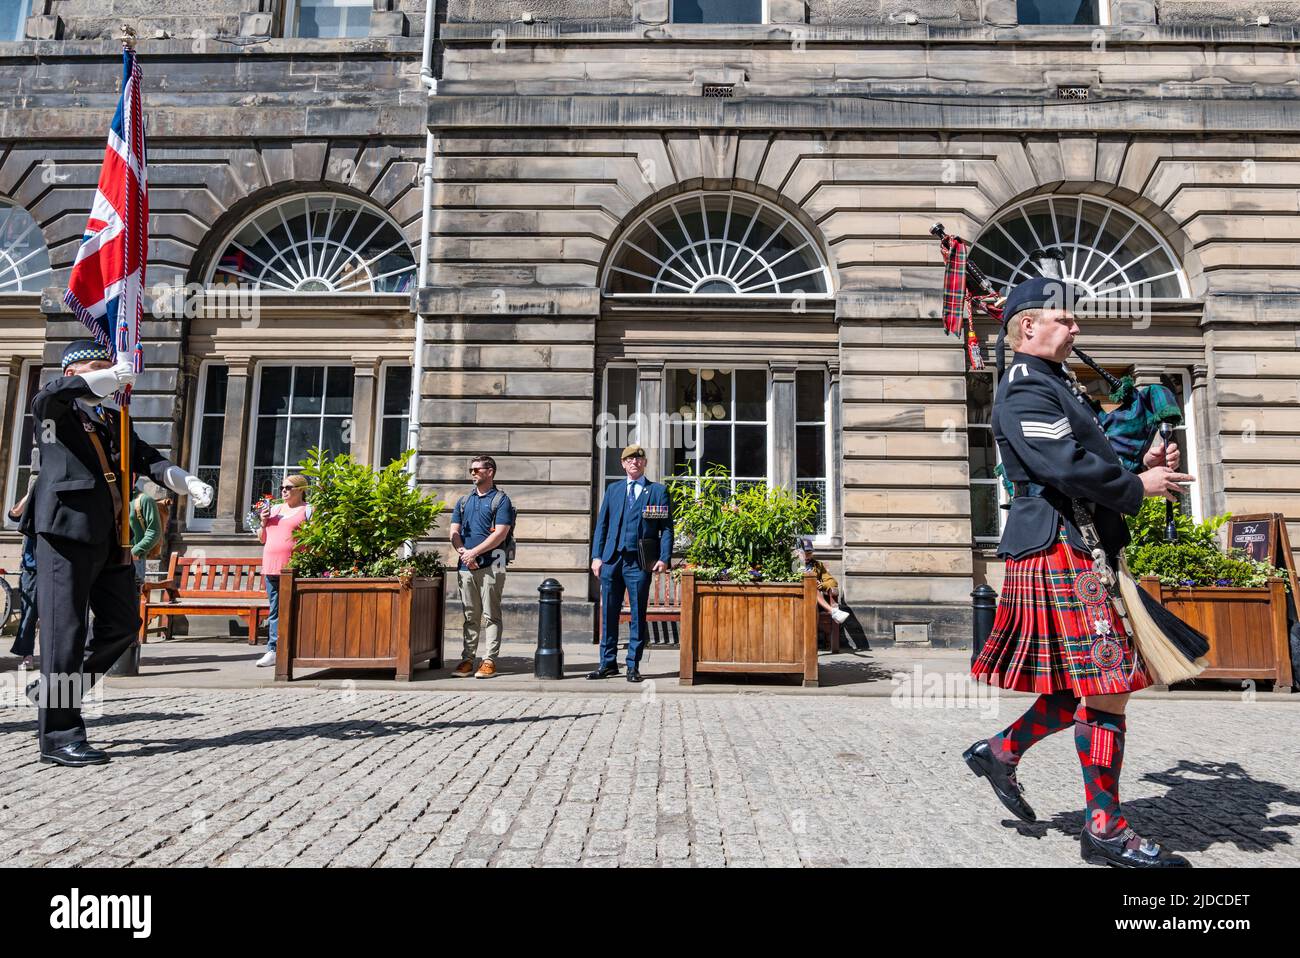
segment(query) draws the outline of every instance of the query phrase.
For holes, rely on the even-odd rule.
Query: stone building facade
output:
[[[114,34],[121,18],[146,16],[140,47],[151,127],[152,277],[178,275],[199,288],[262,283],[256,319],[213,307],[203,292],[190,315],[154,321],[140,416],[153,439],[220,482],[211,516],[179,515],[172,539],[180,549],[247,550],[238,517],[308,428],[373,459],[410,410],[391,399],[410,376],[418,315],[425,337],[416,410],[419,482],[452,499],[465,484],[468,456],[491,453],[520,512],[508,629],[525,631],[541,579],[564,584],[569,627],[590,625],[589,535],[602,486],[618,470],[609,453],[639,425],[655,476],[721,461],[737,476],[811,490],[824,501],[819,540],[865,633],[875,641],[966,642],[971,588],[1001,576],[991,552],[999,521],[987,423],[990,376],[967,372],[962,350],[939,323],[942,264],[931,224],[979,242],[976,257],[996,279],[1017,276],[1030,243],[1063,247],[1067,271],[1126,307],[1086,324],[1084,347],[1107,368],[1175,387],[1188,418],[1182,438],[1200,480],[1186,506],[1195,513],[1284,511],[1300,545],[1300,206],[1296,3],[1120,0],[1062,11],[1044,0],[533,1],[455,0],[435,9],[434,97],[421,84],[423,4],[371,11],[364,38],[292,37],[293,6],[235,1],[207,5],[201,23],[155,2],[142,14],[121,0],[39,0],[22,41],[0,44],[0,198],[35,221],[49,253],[49,276],[10,293],[0,274],[7,482],[12,489],[23,388],[77,330],[55,303],[82,227],[120,70]],[[277,252],[276,213],[328,232],[340,202],[401,235],[414,261],[323,277]],[[432,134],[431,203],[423,208],[420,166]],[[341,242],[344,261],[380,250]]]

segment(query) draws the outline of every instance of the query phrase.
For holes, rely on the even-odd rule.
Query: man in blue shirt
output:
[[[470,473],[475,483],[474,487],[456,503],[451,519],[450,539],[458,555],[458,580],[464,615],[462,660],[452,674],[458,677],[492,678],[496,673],[495,660],[501,650],[501,603],[506,568],[513,555],[512,527],[515,521],[515,512],[509,497],[495,486],[496,462],[491,456],[477,456],[470,462]],[[474,664],[481,634],[487,639],[487,653],[475,673]]]
[[[670,561],[673,542],[671,499],[665,486],[645,479],[646,453],[640,445],[630,445],[622,450],[621,458],[626,477],[609,485],[600,509],[593,539],[591,569],[600,578],[603,623],[599,668],[588,675],[588,679],[601,679],[618,674],[617,659],[619,617],[625,593],[629,598],[631,617],[626,665],[628,682],[640,682],[639,664],[648,630],[646,612],[652,573],[667,570]],[[650,569],[643,568],[651,557],[657,557]]]

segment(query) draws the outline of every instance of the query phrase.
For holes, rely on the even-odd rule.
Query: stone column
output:
[[[221,481],[218,486],[217,511],[212,524],[212,533],[233,535],[241,531],[243,515],[249,505],[244,491],[247,487],[248,477],[245,473],[246,456],[251,428],[249,380],[252,372],[251,356],[246,355],[225,357],[228,373],[223,440],[221,455]]]
[[[653,480],[663,481],[666,455],[662,425],[663,419],[663,383],[664,363],[660,361],[639,361],[637,366],[638,386],[638,402],[641,415],[638,427],[638,441],[645,447],[647,454],[646,474]]]
[[[351,441],[350,452],[357,462],[369,465],[374,459],[373,439],[376,414],[378,361],[367,361],[357,365],[354,370],[354,391],[351,422]]]
[[[1198,455],[1196,466],[1197,481],[1192,487],[1200,504],[1202,516],[1207,517],[1227,511],[1221,476],[1221,465],[1213,416],[1215,409],[1209,398],[1208,383],[1208,367],[1202,363],[1191,367],[1191,395],[1188,399],[1188,405],[1194,412],[1196,420],[1196,435],[1188,439],[1195,442]]]
[[[785,360],[771,360],[769,364],[772,382],[772,446],[774,457],[769,481],[774,486],[781,486],[794,492],[795,487],[795,420],[796,416],[795,363]]]
[[[831,437],[830,462],[830,474],[828,478],[828,494],[830,498],[828,520],[834,545],[842,545],[844,539],[843,518],[844,514],[842,470],[843,454],[843,422],[841,406],[841,373],[838,359],[828,362]]]

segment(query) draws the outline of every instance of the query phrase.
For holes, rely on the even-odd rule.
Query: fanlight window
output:
[[[393,293],[409,290],[416,274],[413,254],[398,227],[380,211],[348,198],[335,195],[296,196],[259,212],[237,229],[224,248],[209,279],[209,284],[251,285],[260,290],[275,292]]]
[[[1040,274],[1029,257],[1037,250],[1055,247],[1065,253],[1059,276],[1083,287],[1091,297],[1142,299],[1185,298],[1189,293],[1185,277],[1168,245],[1152,228],[1118,205],[1087,196],[1053,196],[1031,199],[1009,210],[983,231],[971,254],[976,264],[984,269],[999,290]]]
[[[610,295],[731,295],[776,296],[802,294],[820,295],[829,293],[829,272],[812,237],[794,220],[778,208],[757,199],[736,194],[701,194],[676,198],[650,211],[640,222],[628,230],[615,249],[606,277],[605,290]]]
[[[0,293],[38,291],[49,284],[51,271],[49,255],[42,232],[33,217],[21,207],[0,201]]]

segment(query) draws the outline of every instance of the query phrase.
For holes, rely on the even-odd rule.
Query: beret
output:
[[[624,448],[621,453],[620,459],[626,459],[633,456],[646,457],[646,453],[643,447],[638,444],[632,444]]]
[[[104,360],[111,361],[113,357],[107,346],[90,339],[73,341],[64,349],[61,359],[61,368],[65,371],[72,363],[91,360]]]
[[[1034,277],[1019,284],[1012,289],[1003,307],[1003,322],[1010,320],[1015,314],[1024,310],[1041,308],[1074,310],[1077,304],[1089,295],[1082,287],[1061,279],[1041,277]]]

